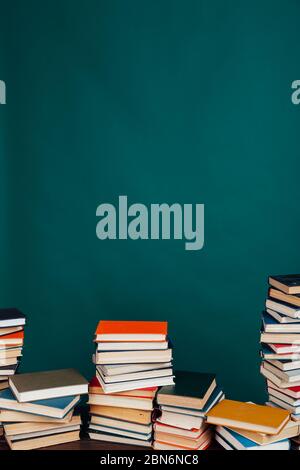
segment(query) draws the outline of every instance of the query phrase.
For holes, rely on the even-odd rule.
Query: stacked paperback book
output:
[[[261,371],[262,375],[266,378],[269,401],[269,405],[280,407],[290,411],[293,421],[300,422],[300,275],[281,275],[268,277],[270,286],[265,310],[263,313],[263,322],[261,336],[261,354],[262,358]]]
[[[215,375],[181,371],[176,371],[175,385],[165,386],[160,389],[157,395],[157,402],[159,406],[159,413],[154,426],[154,442],[153,446],[155,450],[206,450],[210,445],[214,435],[212,427],[206,421],[206,413],[220,401],[224,399],[224,394],[216,382]]]
[[[18,309],[12,308],[0,309],[0,391],[8,387],[8,378],[13,375],[14,375],[17,369],[22,352],[24,339],[24,327],[26,320],[25,316]]]
[[[0,420],[3,424],[5,438],[11,450],[30,450],[79,440],[81,420],[79,415],[74,412],[75,406],[80,402],[80,395],[88,393],[88,382],[74,369],[66,369],[54,371],[40,372],[21,374],[9,378],[9,388],[0,391]]]
[[[215,440],[226,450],[290,450],[290,441],[289,439],[299,434],[299,425],[290,419],[290,415],[288,411],[270,406],[239,402],[226,399],[220,402],[207,413],[207,423],[216,426],[216,431]]]
[[[157,387],[174,384],[172,364],[172,351],[168,339],[166,322],[109,321],[100,321],[97,327],[95,337],[96,349],[93,359],[96,366],[96,375],[90,384],[89,393],[89,401],[91,417],[89,428],[89,435],[92,439],[146,446],[151,445],[152,435],[152,423],[151,419]]]

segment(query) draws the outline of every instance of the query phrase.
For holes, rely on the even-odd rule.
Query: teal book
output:
[[[80,400],[80,396],[72,396],[50,399],[40,400],[31,402],[21,403],[16,400],[13,394],[10,389],[6,389],[0,392],[0,409],[2,409],[22,412],[55,418],[63,418],[68,413],[77,405]]]

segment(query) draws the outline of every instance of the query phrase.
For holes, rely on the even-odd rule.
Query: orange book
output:
[[[168,323],[164,321],[162,322],[148,321],[111,321],[101,320],[98,324],[96,331],[96,341],[162,341],[166,339]]]
[[[246,430],[263,433],[271,435],[278,434],[287,423],[290,417],[290,413],[286,410],[269,406],[247,403],[224,399],[220,402],[207,413],[207,422],[211,424],[230,427],[231,428],[240,428]]]
[[[14,344],[21,344],[23,343],[24,335],[24,331],[20,331],[20,332],[13,333],[5,335],[2,335],[0,338],[0,343],[1,345],[5,344],[9,345]]]

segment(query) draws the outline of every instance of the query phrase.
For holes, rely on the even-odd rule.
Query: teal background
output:
[[[0,276],[0,306],[17,306],[27,314],[26,343],[22,365],[23,371],[76,366],[89,378],[93,372],[91,361],[93,333],[99,319],[167,319],[175,348],[176,367],[217,373],[228,397],[255,401],[264,400],[264,382],[259,373],[259,329],[269,273],[300,272],[299,230],[299,124],[300,108],[291,104],[291,82],[300,78],[299,51],[299,2],[278,0],[228,1],[207,0],[169,1],[74,0],[54,1],[1,1],[0,78],[7,83],[7,105],[0,107]],[[197,252],[186,252],[182,241],[101,241],[96,238],[96,207],[103,202],[117,203],[118,195],[128,195],[129,203],[205,203],[205,248]]]

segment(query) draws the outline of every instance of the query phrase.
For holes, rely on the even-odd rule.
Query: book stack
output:
[[[269,404],[275,406],[285,409],[291,412],[292,420],[300,422],[300,275],[279,275],[269,277],[269,282],[270,286],[265,310],[263,313],[263,323],[261,335],[261,354],[262,358],[261,371],[262,375],[266,378]]]
[[[89,400],[91,419],[88,432],[91,439],[145,446],[151,445],[152,433],[151,415],[154,407],[153,403],[158,386],[174,384],[172,364],[172,352],[167,334],[167,322],[107,321],[100,321],[97,327],[95,337],[96,351],[92,359],[96,366],[96,375],[90,384],[89,393]]]
[[[24,338],[24,327],[26,320],[25,315],[16,308],[9,308],[5,309],[0,309],[0,391],[8,387],[8,378],[16,373],[22,353]]]
[[[9,378],[9,388],[0,391],[0,420],[3,424],[5,438],[11,450],[30,450],[79,440],[80,427],[81,423],[80,415],[73,411],[80,400],[80,396],[88,392],[88,383],[75,369],[65,369],[54,371],[40,372],[21,374]]]
[[[289,439],[299,434],[299,425],[291,420],[289,411],[264,405],[258,405],[251,403],[245,403],[225,399],[219,403],[208,412],[207,417],[207,423],[216,426],[216,431],[215,440],[226,450],[290,450],[290,441]]]
[[[224,394],[217,384],[215,375],[201,373],[181,371],[176,371],[175,385],[161,387],[157,395],[157,401],[160,413],[154,425],[154,442],[153,446],[155,450],[204,450],[210,446],[214,434],[212,427],[207,424],[205,418],[209,410],[220,401],[224,399]]]
[[[89,400],[90,412],[89,435],[90,439],[147,447],[151,446],[152,438],[152,421],[153,401],[158,388],[155,387],[136,390],[132,390],[110,394],[105,394],[96,377],[91,382],[89,388]]]

